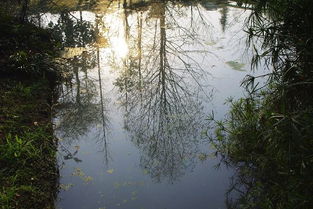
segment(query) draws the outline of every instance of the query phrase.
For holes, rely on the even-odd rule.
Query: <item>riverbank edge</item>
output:
[[[51,71],[55,66],[53,61],[57,54],[57,42],[50,38],[50,31],[38,28],[30,24],[20,24],[18,21],[11,18],[1,16],[1,30],[5,35],[1,34],[0,39],[1,49],[0,72],[0,180],[0,208],[3,209],[50,209],[54,208],[54,204],[58,189],[58,179],[59,175],[58,171],[56,155],[57,149],[57,141],[53,135],[52,112],[52,107],[54,95],[54,91],[57,80],[56,72]]]

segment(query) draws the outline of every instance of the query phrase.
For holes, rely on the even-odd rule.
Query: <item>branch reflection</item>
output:
[[[60,87],[62,92],[60,96],[58,108],[56,132],[59,137],[66,140],[61,141],[62,147],[65,154],[64,159],[73,159],[78,162],[73,156],[78,153],[78,149],[74,149],[74,152],[69,151],[72,143],[84,136],[93,129],[98,129],[91,133],[99,133],[93,136],[103,148],[102,150],[105,154],[105,162],[108,163],[109,159],[105,130],[108,123],[108,118],[105,107],[106,103],[102,90],[101,70],[99,48],[105,41],[99,36],[100,32],[98,27],[99,21],[96,21],[95,26],[88,22],[82,20],[82,15],[79,22],[73,21],[73,15],[69,13],[65,13],[59,17],[58,24],[51,24],[55,29],[60,29],[59,33],[63,38],[63,44],[65,47],[63,55],[65,62],[63,66],[63,70],[65,81]],[[85,46],[91,44],[96,46],[95,50]],[[95,17],[98,19],[101,17]]]
[[[148,13],[143,13],[138,7],[136,13],[132,14],[128,9],[124,9],[125,38],[130,51],[127,57],[123,59],[123,69],[115,83],[121,93],[121,100],[126,108],[125,127],[131,134],[133,143],[139,147],[142,153],[140,164],[155,181],[159,182],[165,179],[172,183],[184,174],[187,169],[192,169],[197,158],[201,138],[200,133],[203,127],[204,115],[201,101],[208,98],[202,88],[201,81],[206,75],[205,71],[198,62],[200,56],[202,60],[208,54],[202,48],[196,30],[187,30],[188,21],[181,22],[175,12],[179,12],[182,16],[187,15],[175,10],[176,6],[165,2],[159,2],[149,6]],[[209,25],[205,22],[197,22],[197,27],[202,26],[204,30]],[[190,45],[198,46],[193,50],[188,49]],[[130,26],[129,19],[137,21]]]

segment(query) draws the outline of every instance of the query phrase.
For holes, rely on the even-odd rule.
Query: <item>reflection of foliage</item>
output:
[[[60,18],[58,20],[57,24],[55,24],[51,22],[49,24],[49,28],[51,28],[55,37],[62,41],[63,45],[66,47],[73,47],[77,46],[82,47],[86,45],[87,44],[92,43],[95,39],[95,35],[93,26],[88,22],[82,20],[82,17],[79,19],[75,17],[70,13],[66,11],[64,11],[60,14]],[[80,15],[82,16],[81,12]]]
[[[62,98],[60,104],[60,109],[58,113],[58,118],[60,119],[59,124],[57,131],[63,135],[62,137],[71,137],[75,138],[85,133],[91,125],[97,123],[101,118],[99,114],[98,114],[101,110],[101,105],[96,101],[95,96],[98,92],[97,93],[97,88],[93,80],[88,77],[88,69],[93,68],[95,64],[96,59],[94,57],[95,54],[89,54],[84,51],[80,57],[75,56],[75,57],[68,60],[67,70],[72,73],[71,78],[73,79],[75,87],[73,87],[72,81],[64,86],[65,90],[65,94]],[[79,72],[83,72],[82,76]],[[74,94],[73,90],[77,90]]]
[[[78,9],[82,11],[90,10],[96,6],[99,0],[49,0],[39,0],[33,1],[33,0],[29,3],[31,3],[30,7],[30,11],[31,13],[35,13],[39,11],[44,13],[48,12],[55,13],[59,13],[65,10],[70,11],[75,11]]]
[[[222,6],[223,6],[223,8],[225,8],[224,6],[228,3],[229,0],[199,0],[200,4],[207,10],[216,10]]]
[[[238,167],[238,175],[232,189],[241,191],[240,198],[229,207],[238,208],[253,209],[257,208],[264,209],[274,208],[281,209],[304,209],[312,207],[312,176],[313,116],[312,82],[313,76],[312,55],[313,47],[312,14],[313,2],[309,0],[302,1],[258,0],[255,5],[249,20],[248,29],[250,43],[254,44],[255,38],[265,51],[261,53],[254,47],[256,54],[253,60],[254,64],[259,64],[260,59],[264,58],[273,71],[269,73],[269,79],[266,88],[259,88],[255,83],[256,77],[249,76],[244,83],[249,94],[247,97],[231,103],[232,108],[228,118],[221,122],[215,123],[215,133],[213,142],[224,157],[226,162]]]

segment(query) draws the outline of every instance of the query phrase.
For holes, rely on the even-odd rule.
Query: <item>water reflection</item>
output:
[[[63,94],[60,102],[58,114],[60,119],[59,124],[57,130],[62,133],[62,137],[67,137],[76,138],[81,135],[87,132],[89,127],[93,124],[96,124],[100,119],[98,113],[101,107],[95,100],[97,93],[97,88],[95,85],[94,80],[88,77],[88,69],[92,68],[96,64],[94,58],[95,54],[92,52],[91,54],[85,51],[84,50],[80,56],[76,55],[72,58],[68,58],[66,67],[67,71],[67,82],[62,87],[62,92]]]
[[[175,6],[162,2],[152,4],[146,17],[141,11],[133,15],[124,8],[124,15],[125,35],[130,51],[129,56],[123,60],[123,67],[115,83],[122,95],[120,99],[125,107],[125,127],[131,133],[133,143],[139,147],[142,153],[140,164],[147,171],[154,180],[158,182],[165,178],[170,182],[173,182],[185,173],[185,169],[192,168],[198,152],[198,148],[204,115],[199,97],[201,88],[199,81],[206,73],[199,64],[193,54],[203,57],[207,55],[205,50],[198,49],[190,50],[186,46],[199,44],[198,34],[195,30],[189,31],[184,24],[180,25],[175,12]],[[133,17],[134,21],[130,28],[129,23]],[[206,22],[202,22],[203,26],[207,26]],[[187,42],[187,37],[192,40]],[[143,29],[143,20],[145,24]]]
[[[49,23],[49,28],[51,28],[55,37],[59,37],[57,38],[62,41],[63,45],[66,47],[84,47],[86,44],[94,42],[95,38],[95,32],[93,26],[90,22],[84,21],[82,15],[82,11],[79,11],[79,13],[78,17],[77,17],[71,13],[65,10],[61,12],[56,24],[52,22]]]
[[[57,124],[55,131],[60,138],[63,139],[60,146],[64,153],[64,160],[72,159],[78,162],[82,162],[74,156],[78,153],[79,148],[74,146],[74,151],[69,151],[71,148],[71,144],[91,131],[96,131],[99,133],[94,136],[104,154],[106,164],[108,164],[109,158],[107,141],[106,136],[106,127],[109,121],[105,106],[106,102],[102,92],[101,68],[99,60],[99,49],[96,51],[72,50],[68,48],[66,53],[62,56],[66,57],[66,80],[60,87],[62,92],[57,109]],[[88,74],[89,70],[97,67],[98,74],[97,78]]]
[[[187,197],[198,191],[200,196],[183,203],[203,208],[215,199],[220,199],[212,204],[216,208],[224,208],[223,197],[225,188],[227,171],[221,176],[207,166],[199,166],[199,155],[210,152],[205,141],[201,137],[207,111],[210,107],[211,96],[209,82],[210,72],[217,63],[216,55],[212,48],[216,44],[213,33],[217,31],[210,18],[216,18],[222,31],[226,31],[229,9],[226,5],[227,1],[221,1],[219,5],[215,1],[174,3],[164,1],[151,3],[143,3],[124,1],[106,3],[105,6],[101,6],[103,2],[99,1],[91,7],[92,11],[85,11],[79,6],[74,12],[64,11],[58,14],[46,14],[47,20],[40,20],[55,31],[55,35],[62,41],[64,48],[63,58],[67,61],[63,64],[65,81],[60,87],[61,96],[57,107],[56,124],[56,135],[61,139],[60,146],[62,157],[68,167],[62,170],[64,176],[61,181],[70,182],[75,181],[73,173],[79,164],[86,174],[90,170],[94,184],[88,188],[93,195],[85,208],[100,208],[107,204],[111,207],[139,208],[143,205],[150,208],[163,208],[173,203],[167,198],[174,193],[181,197],[182,193],[176,192],[183,187]],[[139,185],[143,188],[135,188],[147,192],[146,188],[152,187],[150,199],[163,194],[162,204],[153,206],[148,200],[126,201],[124,206],[113,201],[116,196],[124,197],[127,191],[115,191],[113,186],[118,182],[143,182],[143,178],[146,182]],[[68,197],[68,201],[60,201],[60,205],[78,208],[84,207],[78,203],[71,203],[77,192],[86,186],[76,182],[76,186],[72,188],[74,193],[61,192],[60,197]],[[217,186],[215,182],[219,182],[220,193],[210,190],[208,184]],[[173,208],[182,208],[178,200]],[[104,193],[108,196],[105,200],[98,195]],[[207,15],[207,10],[214,11],[212,16]],[[190,184],[197,185],[189,191]],[[210,179],[209,174],[215,176]],[[100,154],[102,161],[98,160]],[[197,175],[203,180],[198,180]],[[172,189],[172,194],[167,193]]]

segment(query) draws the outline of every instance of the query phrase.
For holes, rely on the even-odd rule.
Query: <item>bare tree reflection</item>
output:
[[[122,95],[122,100],[126,106],[125,127],[132,135],[132,141],[142,150],[141,165],[157,183],[165,179],[172,183],[184,174],[186,169],[192,169],[197,154],[200,141],[200,133],[204,116],[200,100],[201,88],[200,79],[206,74],[192,54],[194,53],[198,56],[206,56],[205,51],[197,49],[193,50],[187,49],[186,45],[193,44],[187,41],[188,37],[192,36],[194,42],[198,42],[195,31],[189,31],[175,19],[176,15],[169,13],[168,3],[162,2],[152,5],[149,10],[146,28],[143,28],[143,13],[137,11],[137,29],[130,28],[127,22],[129,13],[125,13],[125,37],[128,37],[127,41],[131,51],[124,61],[124,69],[115,83],[119,88]],[[132,36],[129,37],[128,31],[133,31]]]

